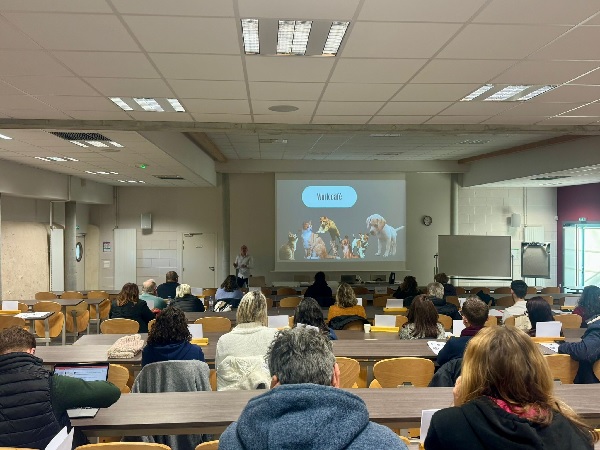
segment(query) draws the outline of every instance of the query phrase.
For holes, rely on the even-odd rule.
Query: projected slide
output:
[[[277,209],[277,262],[290,264],[302,262],[305,269],[311,263],[322,263],[340,265],[339,270],[345,270],[343,266],[360,270],[360,263],[378,262],[405,261],[405,197],[405,181],[396,179],[356,179],[316,180],[282,179],[278,177],[276,181]]]

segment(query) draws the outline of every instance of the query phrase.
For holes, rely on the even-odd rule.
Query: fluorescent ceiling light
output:
[[[78,162],[79,160],[69,157],[36,157],[34,158],[49,162],[68,162],[66,161]]]
[[[346,22],[334,21],[331,26],[329,32],[323,51],[323,55],[336,55],[338,51],[345,34],[350,22]]]
[[[84,141],[87,143],[95,147],[101,148],[105,148],[109,146],[108,145],[100,141]]]
[[[47,162],[51,162],[49,161],[51,160],[43,157],[34,157],[37,159],[42,160]]]
[[[178,99],[174,99],[168,98],[170,99],[166,99],[176,112],[185,112],[185,110],[183,106],[181,104]]]
[[[8,136],[1,134],[0,135],[0,139],[11,140],[12,140],[12,138]]]
[[[68,141],[70,142],[81,147],[88,148],[88,146],[80,142],[71,140],[72,141]]]
[[[164,110],[158,103],[155,99],[151,98],[134,98],[134,101],[139,105],[146,111],[163,112]]]
[[[312,25],[312,21],[279,20],[277,51],[278,54],[285,54],[304,55],[306,51],[309,36]]]
[[[115,147],[120,148],[121,148],[124,146],[114,141],[110,141],[109,143]]]
[[[509,99],[513,97],[527,89],[531,86],[523,85],[512,85],[504,88],[490,96],[484,99],[484,101],[504,101]]]
[[[118,175],[118,173],[116,172],[110,171],[112,172],[101,171],[95,172],[86,170],[85,173],[97,175],[107,175],[111,174],[114,175]]]
[[[258,19],[242,19],[241,21],[244,46],[245,54],[257,54],[260,52],[259,33],[259,23]]]
[[[479,88],[462,99],[460,100],[463,101],[470,101],[478,97],[489,90],[493,88],[493,85],[489,84],[487,84]]]
[[[124,101],[119,97],[110,97],[111,102],[112,101],[118,106],[122,109],[126,111],[131,111],[134,109],[130,106]]]
[[[546,85],[531,92],[522,97],[521,97],[516,100],[522,101],[526,101],[544,93],[555,88],[557,86],[555,85]]]
[[[375,134],[370,134],[370,137],[398,137],[402,136],[401,134],[397,133],[377,133]]]

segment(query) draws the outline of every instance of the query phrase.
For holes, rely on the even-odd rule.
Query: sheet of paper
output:
[[[453,329],[452,334],[457,337],[461,335],[459,334],[463,331],[462,330],[466,328],[464,324],[463,320],[453,320]]]
[[[273,328],[280,328],[289,327],[289,316],[287,315],[278,315],[274,316],[268,316],[268,327]]]
[[[188,327],[193,339],[199,339],[203,338],[203,328],[202,324],[189,324]]]
[[[18,301],[2,301],[2,310],[9,310],[14,311],[19,309],[18,305]]]
[[[28,312],[26,313],[21,313],[16,315],[15,317],[17,317],[25,319],[25,320],[39,318],[45,317],[47,313],[45,312]]]
[[[363,300],[364,299],[360,298],[355,299],[357,300],[357,305],[363,306]]]
[[[440,409],[430,409],[428,410],[422,410],[422,414],[420,431],[420,435],[419,442],[423,443],[427,435],[428,431],[431,421],[431,419],[434,413]]]
[[[490,309],[489,311],[489,315],[491,316],[498,317],[502,317],[503,315],[503,310],[494,309]]]
[[[402,299],[388,299],[386,303],[386,307],[389,308],[400,308],[404,307],[403,304],[404,300]]]
[[[537,322],[536,327],[536,337],[560,337],[560,334],[562,326],[562,322],[556,321],[551,321],[549,322]]]
[[[556,353],[558,353],[558,350],[559,344],[555,343],[541,343],[539,344],[555,352]]]
[[[192,295],[197,296],[202,295],[203,288],[191,287],[191,293]]]
[[[67,432],[67,427],[64,427],[48,444],[44,450],[70,450],[72,447],[74,428],[72,428],[70,432]]]
[[[387,287],[383,286],[376,286],[374,289],[374,293],[377,294],[381,295],[382,294],[387,294]]]
[[[445,342],[441,341],[428,341],[427,343],[428,345],[435,355],[438,355],[440,350],[445,346]]]
[[[396,321],[396,316],[394,315],[375,315],[375,326],[388,327],[395,327]]]

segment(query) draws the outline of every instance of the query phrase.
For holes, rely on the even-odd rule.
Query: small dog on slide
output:
[[[380,214],[373,214],[366,219],[367,228],[370,235],[375,235],[378,239],[378,252],[374,255],[379,256],[383,253],[383,257],[392,256],[396,254],[396,246],[397,232],[405,227],[403,226],[395,228],[387,224],[386,220]]]
[[[349,259],[358,258],[358,256],[353,255],[351,248],[350,241],[347,235],[342,239],[341,243],[342,251],[342,257],[345,259]]]
[[[341,245],[341,238],[340,233],[334,221],[325,216],[320,218],[320,227],[317,233],[320,234],[328,232],[330,234],[331,242],[331,248],[333,256],[338,256],[337,245],[339,241]]]
[[[352,247],[352,254],[364,260],[365,256],[365,251],[368,245],[368,234],[359,233],[357,238],[353,234]]]

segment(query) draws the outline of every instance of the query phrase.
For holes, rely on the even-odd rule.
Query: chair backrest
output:
[[[350,358],[342,357],[336,357],[336,361],[338,364],[340,371],[340,388],[352,388],[356,383],[358,379],[360,371],[360,365],[358,361],[354,359]]]
[[[541,297],[551,306],[553,306],[554,302],[553,296],[545,295]]]
[[[27,304],[20,302],[18,302],[18,309],[22,312],[28,312],[29,310],[29,306]]]
[[[375,297],[373,300],[373,306],[378,307],[386,307],[388,298],[387,296],[383,296],[379,297]]]
[[[496,306],[507,307],[513,306],[515,302],[512,296],[506,296],[500,298],[496,300]]]
[[[515,316],[510,316],[506,318],[503,323],[504,326],[510,326],[514,327],[515,325]]]
[[[286,298],[282,298],[279,302],[279,306],[283,308],[295,308],[299,304],[302,299],[299,297],[284,297]]]
[[[442,324],[444,327],[445,331],[451,331],[453,326],[453,321],[452,317],[443,314],[439,314],[438,317],[438,322]]]
[[[110,298],[109,294],[105,291],[95,290],[91,290],[93,291],[88,291],[87,296],[88,299],[108,299]]]
[[[487,294],[490,294],[490,288],[486,287],[472,287],[470,288],[470,292],[472,295],[476,295],[479,291],[482,291]]]
[[[370,292],[367,287],[361,286],[356,286],[352,288],[355,294],[355,295],[359,295],[370,294]]]
[[[568,328],[577,329],[581,327],[582,319],[581,315],[575,314],[563,314],[554,316],[554,320],[562,322],[562,329]]]
[[[410,383],[414,386],[419,387],[427,387],[433,377],[434,371],[434,364],[430,359],[411,357],[386,359],[376,363],[373,368],[373,374],[379,385],[384,388],[394,388],[405,383]]]
[[[406,323],[408,322],[407,316],[399,315],[397,315],[396,318],[395,326],[397,327],[401,327]]]
[[[133,393],[182,392],[205,391],[211,391],[210,380],[210,369],[206,363],[198,360],[172,360],[153,363],[145,365],[137,376],[133,384],[132,391]]]
[[[600,379],[600,360],[598,361],[596,361],[593,366],[593,370],[594,374],[599,381]]]
[[[537,294],[537,288],[534,286],[528,286],[527,290],[527,294]]]
[[[153,319],[148,322],[148,333],[150,333],[150,331],[156,322],[156,319]]]
[[[266,286],[265,276],[251,276],[248,280],[248,286],[251,287],[262,287]]]
[[[266,300],[267,308],[272,308],[274,304],[273,299],[269,297],[266,297]]]
[[[457,294],[458,295],[462,295],[466,294],[466,289],[462,287],[456,285],[455,290]]]
[[[563,354],[554,354],[550,355],[544,355],[552,373],[553,379],[560,379],[561,383],[566,384],[573,384],[576,375],[579,367],[579,363],[571,358],[569,355]]]
[[[90,315],[88,305],[84,300],[82,302],[74,306],[70,306],[66,308],[66,327],[67,331],[72,332],[82,332],[86,329],[89,324]]]
[[[214,441],[210,441],[202,443],[196,446],[195,450],[218,450],[219,442],[218,440],[212,440]]]
[[[447,303],[453,304],[459,308],[459,309],[461,308],[460,303],[458,299],[458,296],[446,296],[445,298]]]
[[[106,443],[89,444],[76,447],[76,450],[171,450],[171,447],[166,445],[157,443],[139,442],[104,442]]]
[[[194,324],[202,324],[203,333],[214,332],[229,332],[231,329],[231,320],[225,317],[214,316],[212,317],[202,317],[195,320]]]
[[[83,294],[81,292],[77,291],[66,291],[61,294],[61,299],[80,299],[84,298]]]
[[[295,288],[289,287],[281,287],[276,290],[276,295],[280,296],[283,295],[295,295],[297,294],[297,290]]]
[[[489,316],[484,325],[486,327],[498,326],[498,321],[496,316]]]
[[[117,364],[109,364],[108,381],[115,385],[120,389],[121,393],[131,393],[130,386],[127,384],[130,378],[130,373],[128,369],[124,366]]]
[[[216,369],[210,369],[210,372],[209,379],[212,391],[217,391],[217,374]]]
[[[216,294],[217,290],[216,288],[203,288],[202,291],[202,296],[206,297],[207,296],[213,296]]]
[[[503,287],[499,287],[494,289],[494,294],[511,294],[511,289],[509,286],[505,286]]]
[[[139,323],[135,320],[120,318],[116,318],[114,319],[109,319],[102,322],[100,326],[101,333],[106,334],[136,334],[139,330]]]
[[[265,297],[268,297],[272,295],[272,288],[268,287],[260,287],[260,291],[262,292]]]
[[[559,294],[560,292],[560,288],[558,287],[545,287],[541,289],[541,294]]]
[[[6,329],[15,326],[17,326],[22,328],[26,326],[25,320],[21,318],[13,316],[5,315],[0,315],[0,330]]]
[[[343,326],[343,330],[361,330],[361,332],[364,328],[364,322],[361,320],[356,320],[348,323]]]
[[[54,314],[48,318],[49,328],[49,337],[56,337],[62,333],[64,317],[63,313],[61,311],[61,306],[59,303],[50,301],[40,301],[33,305],[33,312],[54,312]],[[43,321],[37,320],[35,322],[35,327],[36,335],[40,337],[45,337],[45,326]]]
[[[37,300],[51,300],[56,299],[59,297],[57,295],[51,292],[41,291],[43,292],[37,292],[34,297]]]

